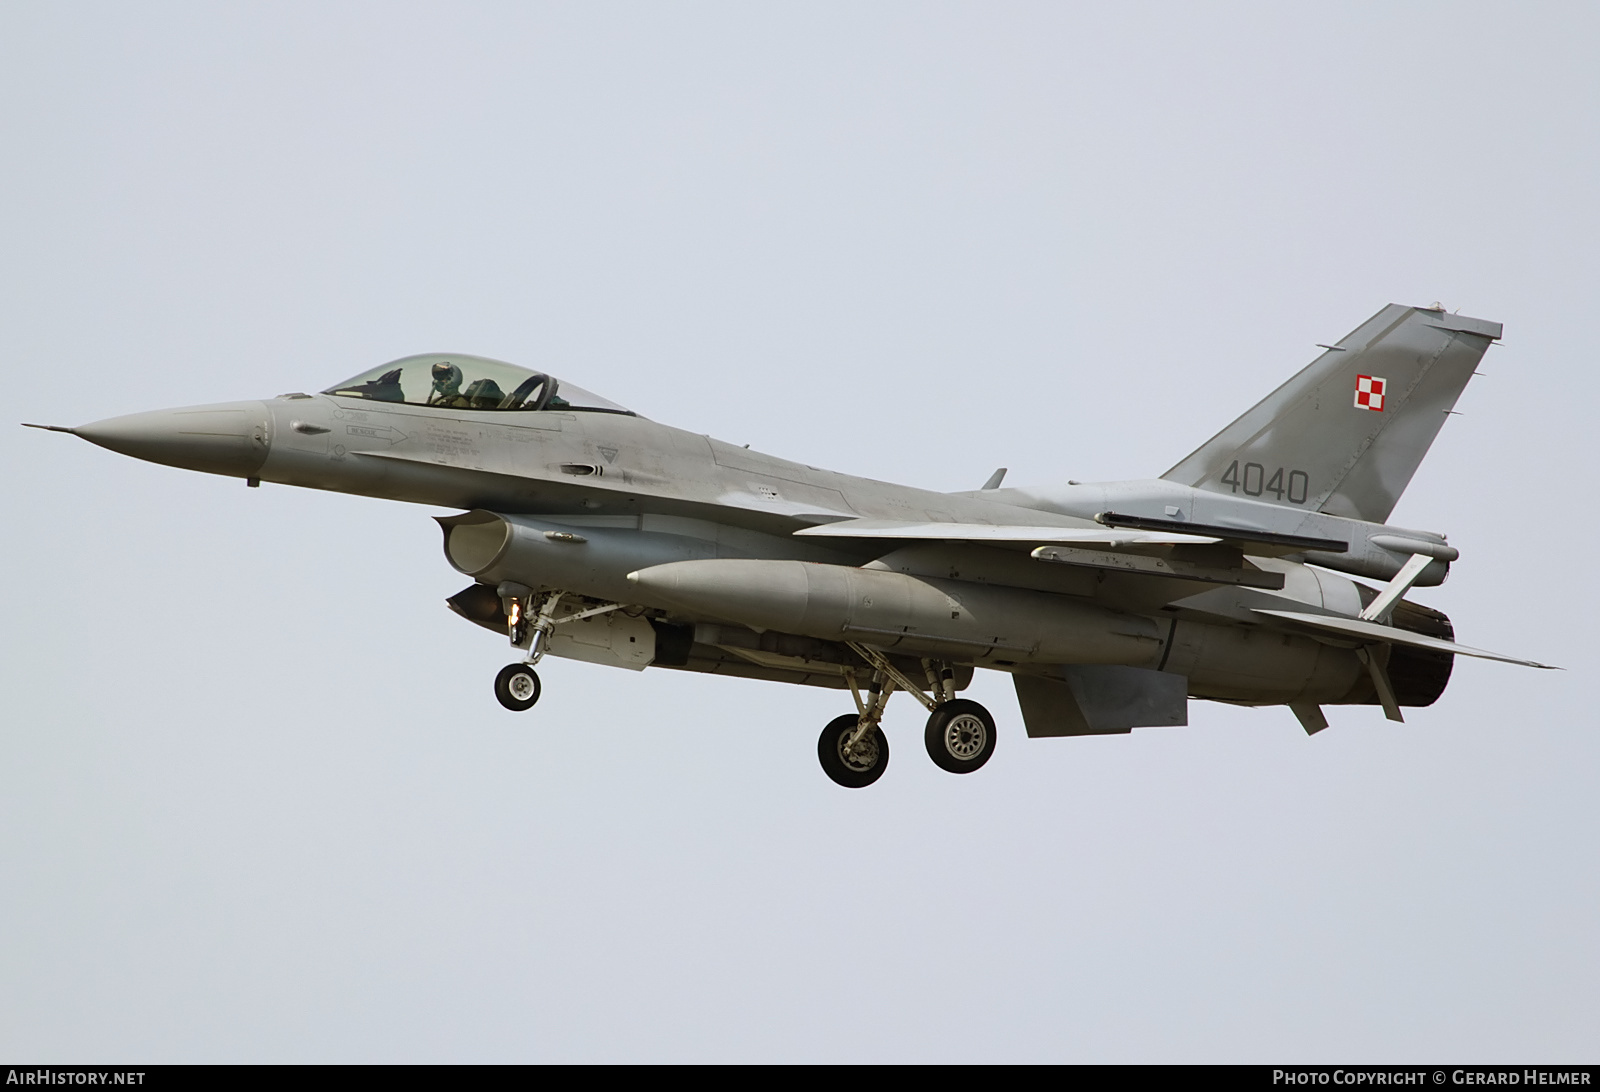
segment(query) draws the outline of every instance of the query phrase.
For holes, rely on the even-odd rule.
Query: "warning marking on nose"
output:
[[[392,446],[401,442],[407,438],[406,434],[395,428],[391,427],[374,428],[369,426],[347,425],[346,430],[349,435],[367,439],[383,441]]]

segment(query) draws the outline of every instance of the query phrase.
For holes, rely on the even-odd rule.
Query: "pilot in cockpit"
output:
[[[466,398],[462,396],[460,389],[464,377],[459,366],[447,361],[439,361],[432,366],[432,389],[427,400],[427,404],[456,408],[467,408],[469,404]]]
[[[500,407],[504,399],[504,395],[497,382],[488,378],[479,378],[468,385],[464,392],[461,387],[464,377],[460,367],[446,360],[434,364],[431,370],[433,382],[427,404],[452,408],[495,409]]]
[[[495,411],[581,411],[626,414],[630,411],[580,388],[559,383],[553,376],[494,360],[462,354],[422,354],[381,365],[328,390],[325,394],[452,410]]]

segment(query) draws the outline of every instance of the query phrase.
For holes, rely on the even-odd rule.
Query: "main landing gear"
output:
[[[928,686],[927,694],[875,649],[853,643],[849,646],[873,668],[864,697],[854,670],[847,669],[845,675],[859,712],[830,720],[818,741],[818,758],[827,776],[842,787],[860,788],[874,783],[886,771],[890,748],[879,724],[888,699],[897,688],[915,696],[930,712],[925,733],[925,748],[938,767],[952,773],[969,773],[983,766],[993,753],[996,737],[994,719],[978,702],[955,698],[953,672],[947,665],[922,660]]]
[[[960,774],[973,772],[985,764],[993,753],[996,731],[992,716],[980,703],[964,699],[954,699],[937,706],[930,715],[925,732],[925,746],[934,763],[948,772]]]
[[[826,774],[839,785],[850,788],[865,787],[875,782],[885,772],[889,759],[888,742],[880,727],[872,723],[865,732],[860,732],[861,719],[858,715],[846,714],[829,722],[818,741],[819,760]]]

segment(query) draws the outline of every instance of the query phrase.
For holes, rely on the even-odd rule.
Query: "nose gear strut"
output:
[[[539,678],[533,668],[548,652],[550,639],[556,625],[584,619],[619,609],[621,604],[613,603],[571,613],[559,618],[553,616],[565,593],[559,589],[540,594],[525,585],[506,582],[497,587],[507,619],[508,636],[512,647],[526,651],[523,661],[504,667],[495,680],[495,696],[505,708],[515,711],[528,710],[538,701],[542,688]]]

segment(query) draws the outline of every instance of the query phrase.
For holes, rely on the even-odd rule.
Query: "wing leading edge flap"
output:
[[[1480,658],[1543,669],[1560,670],[1555,666],[1487,651],[1373,622],[1336,616],[1260,608],[1254,608],[1254,613],[1287,621],[1356,643],[1382,642]]]

